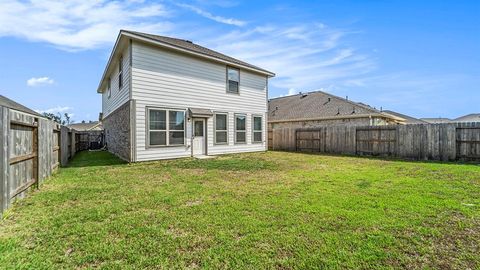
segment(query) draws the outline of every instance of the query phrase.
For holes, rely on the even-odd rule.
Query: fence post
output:
[[[38,167],[39,161],[38,163],[39,157],[39,149],[38,138],[39,120],[40,119],[36,118],[34,120],[36,124],[36,125],[32,130],[32,152],[36,154],[35,155],[32,161],[33,162],[32,167],[33,165],[32,172],[32,176],[35,180],[35,185],[37,189],[39,186],[39,165]]]
[[[68,157],[69,153],[68,146],[68,128],[64,126],[60,126],[60,144],[59,142],[60,148],[61,157],[60,155],[60,161],[59,161],[61,166],[66,166],[68,162]]]
[[[10,123],[9,116],[9,109],[4,107],[0,107],[0,214],[7,209],[9,202],[9,192],[8,188],[9,172],[9,162],[8,139],[9,127]]]
[[[295,134],[294,138],[295,146],[295,150],[297,153],[298,149],[298,145],[297,136],[298,129],[295,129]]]

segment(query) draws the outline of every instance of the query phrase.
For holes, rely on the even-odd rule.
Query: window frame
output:
[[[263,143],[263,133],[264,127],[263,116],[261,115],[252,115],[252,143]],[[261,120],[261,129],[259,130],[255,130],[255,118],[260,118]],[[260,133],[261,135],[261,139],[260,141],[256,141],[255,138],[255,133]]]
[[[110,98],[111,96],[111,77],[109,77],[107,81],[107,97]]]
[[[247,114],[241,113],[237,113],[235,114],[234,115],[234,136],[235,134],[234,139],[235,144],[247,144],[247,136],[246,138],[247,132],[247,118],[248,120]],[[244,116],[245,118],[245,130],[241,131],[238,131],[237,128],[237,116]],[[237,133],[238,133],[241,132],[245,133],[245,141],[243,142],[238,142],[237,139]]]
[[[215,112],[214,115],[214,144],[217,145],[228,145],[229,143],[229,131],[228,133],[229,127],[229,113],[227,112]],[[217,115],[225,115],[226,117],[226,121],[225,130],[217,130]],[[226,132],[226,141],[224,142],[217,142],[217,132]]]
[[[226,66],[226,93],[231,94],[235,94],[239,95],[240,93],[240,86],[241,76],[240,71],[242,71],[238,68],[230,66]],[[230,91],[229,90],[229,77],[228,73],[229,69],[237,70],[238,72],[238,88],[236,92]]]
[[[146,118],[146,148],[158,148],[173,147],[177,147],[186,146],[186,133],[187,127],[186,129],[187,121],[186,110],[184,109],[165,108],[151,107],[147,107]],[[166,117],[166,129],[164,130],[150,130],[150,111],[165,111]],[[183,130],[170,130],[170,111],[178,112],[182,112],[184,121],[183,126]],[[160,132],[165,132],[166,140],[165,138],[166,145],[150,145],[150,134],[152,131],[155,132],[155,131]],[[183,132],[183,144],[170,144],[170,132]]]
[[[119,59],[119,68],[118,81],[119,91],[121,91],[123,87],[123,59],[124,61],[123,56],[122,54]]]

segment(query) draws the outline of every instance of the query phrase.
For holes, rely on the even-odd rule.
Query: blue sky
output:
[[[54,1],[1,0],[0,7],[0,93],[36,110],[71,113],[75,121],[97,119],[101,106],[101,98],[96,89],[119,29],[128,29],[188,39],[197,43],[271,70],[278,76],[270,81],[270,98],[304,91],[323,90],[380,108],[389,109],[419,117],[457,117],[466,113],[480,112],[480,1],[358,1],[231,1],[227,0],[207,1],[147,1],[137,0],[115,1],[90,0]]]

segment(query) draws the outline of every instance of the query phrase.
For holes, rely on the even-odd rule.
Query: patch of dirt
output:
[[[185,204],[185,206],[189,207],[199,205],[203,203],[201,200],[197,200],[193,201],[187,201]]]
[[[174,227],[172,226],[168,226],[170,227],[166,230],[166,234],[170,235],[175,238],[181,237],[185,237],[189,235],[188,234],[186,231],[179,228]]]

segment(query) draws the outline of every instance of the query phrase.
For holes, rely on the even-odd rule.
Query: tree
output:
[[[64,113],[63,117],[62,114],[58,113],[57,114],[49,113],[45,113],[47,112],[43,113],[43,116],[62,125],[68,125],[73,123],[69,114],[68,113]]]

